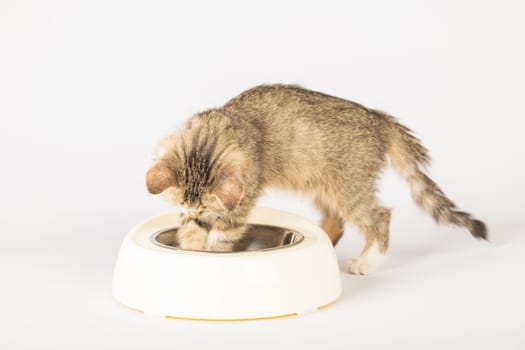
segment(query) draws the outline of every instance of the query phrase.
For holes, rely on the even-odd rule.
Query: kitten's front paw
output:
[[[231,242],[221,242],[219,243],[205,248],[208,250],[218,252],[232,252],[234,244]]]
[[[180,241],[179,246],[181,249],[190,250],[195,250],[200,251],[204,250],[205,246],[205,241],[201,239],[185,239]]]
[[[180,227],[177,233],[177,239],[179,248],[183,249],[192,250],[204,250],[206,242],[207,236],[207,231],[202,228],[193,222],[190,222]]]
[[[212,230],[209,234],[205,245],[207,250],[211,251],[224,252],[231,252],[234,246],[233,242],[227,239],[226,235],[222,232]]]
[[[354,257],[356,258],[352,258],[348,266],[348,271],[353,274],[358,275],[366,275],[371,273],[375,271],[376,270],[376,266],[371,264],[365,259],[362,257]]]

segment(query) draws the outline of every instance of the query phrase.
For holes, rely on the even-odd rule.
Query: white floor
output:
[[[110,291],[112,268],[120,242],[136,213],[128,212],[129,218],[110,219],[115,213],[86,212],[79,216],[57,212],[57,217],[47,222],[20,223],[51,233],[46,236],[13,236],[0,246],[2,286],[0,348],[5,349],[95,349],[132,349],[215,348],[219,345],[229,349],[251,348],[256,349],[281,348],[287,345],[296,347],[336,349],[359,348],[363,345],[384,345],[388,348],[433,348],[522,349],[525,345],[524,301],[525,285],[522,271],[525,266],[525,223],[491,224],[492,242],[486,243],[477,241],[461,230],[439,228],[415,209],[408,207],[406,213],[394,216],[391,248],[386,262],[378,272],[369,276],[355,276],[343,273],[344,294],[338,303],[322,311],[284,319],[246,322],[222,323],[171,320],[135,313],[113,302]],[[360,249],[363,240],[349,227],[347,234],[336,249],[343,269],[347,260]],[[288,209],[297,212],[301,210],[315,220],[313,209],[292,196],[297,202],[296,207],[288,205]],[[263,204],[276,201],[282,194],[266,196]],[[412,215],[410,228],[402,222]]]

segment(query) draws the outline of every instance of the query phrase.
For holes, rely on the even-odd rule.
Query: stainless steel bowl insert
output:
[[[233,252],[254,251],[265,251],[285,248],[299,243],[304,239],[303,235],[295,231],[282,227],[266,225],[257,225],[253,224],[248,226],[247,230],[241,239],[234,244]],[[152,242],[159,246],[170,249],[182,249],[178,247],[177,239],[176,235],[178,228],[174,227],[154,233],[152,236]],[[212,252],[215,253],[230,253],[228,252]]]

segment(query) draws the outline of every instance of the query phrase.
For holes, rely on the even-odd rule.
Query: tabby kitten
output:
[[[156,151],[156,161],[146,176],[147,189],[153,194],[161,193],[171,202],[186,208],[177,239],[182,249],[228,251],[244,232],[247,216],[265,187],[272,187],[295,190],[312,196],[322,215],[321,225],[335,245],[342,235],[345,221],[353,222],[366,237],[366,244],[360,256],[350,260],[349,271],[355,274],[367,274],[373,271],[387,250],[389,237],[390,210],[380,205],[376,197],[378,178],[389,157],[393,168],[410,184],[413,200],[437,221],[467,228],[475,238],[487,239],[487,230],[485,224],[459,209],[423,171],[430,161],[427,151],[409,129],[397,122],[393,117],[350,101],[291,85],[264,85],[247,90],[224,105],[195,115],[175,134],[162,139]]]

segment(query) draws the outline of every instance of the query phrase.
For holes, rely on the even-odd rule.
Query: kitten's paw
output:
[[[376,270],[376,266],[371,264],[365,259],[361,257],[354,257],[356,258],[352,258],[348,266],[348,272],[349,272],[356,275],[366,275],[371,273],[375,271]]]
[[[213,246],[206,247],[206,250],[218,252],[232,252],[233,250],[233,243],[229,242],[221,242],[223,243],[213,245]]]
[[[180,227],[177,233],[177,239],[179,248],[189,250],[204,250],[206,242],[207,236],[207,231],[199,226],[194,222],[190,221],[190,222]]]
[[[182,249],[189,250],[194,250],[199,251],[204,250],[205,246],[205,242],[201,240],[191,239],[185,239],[187,240],[183,240],[179,243],[179,247]]]
[[[227,239],[225,233],[218,231],[212,230],[208,235],[207,241],[205,244],[206,250],[220,252],[229,252],[233,251],[233,246],[234,246],[233,242]]]

